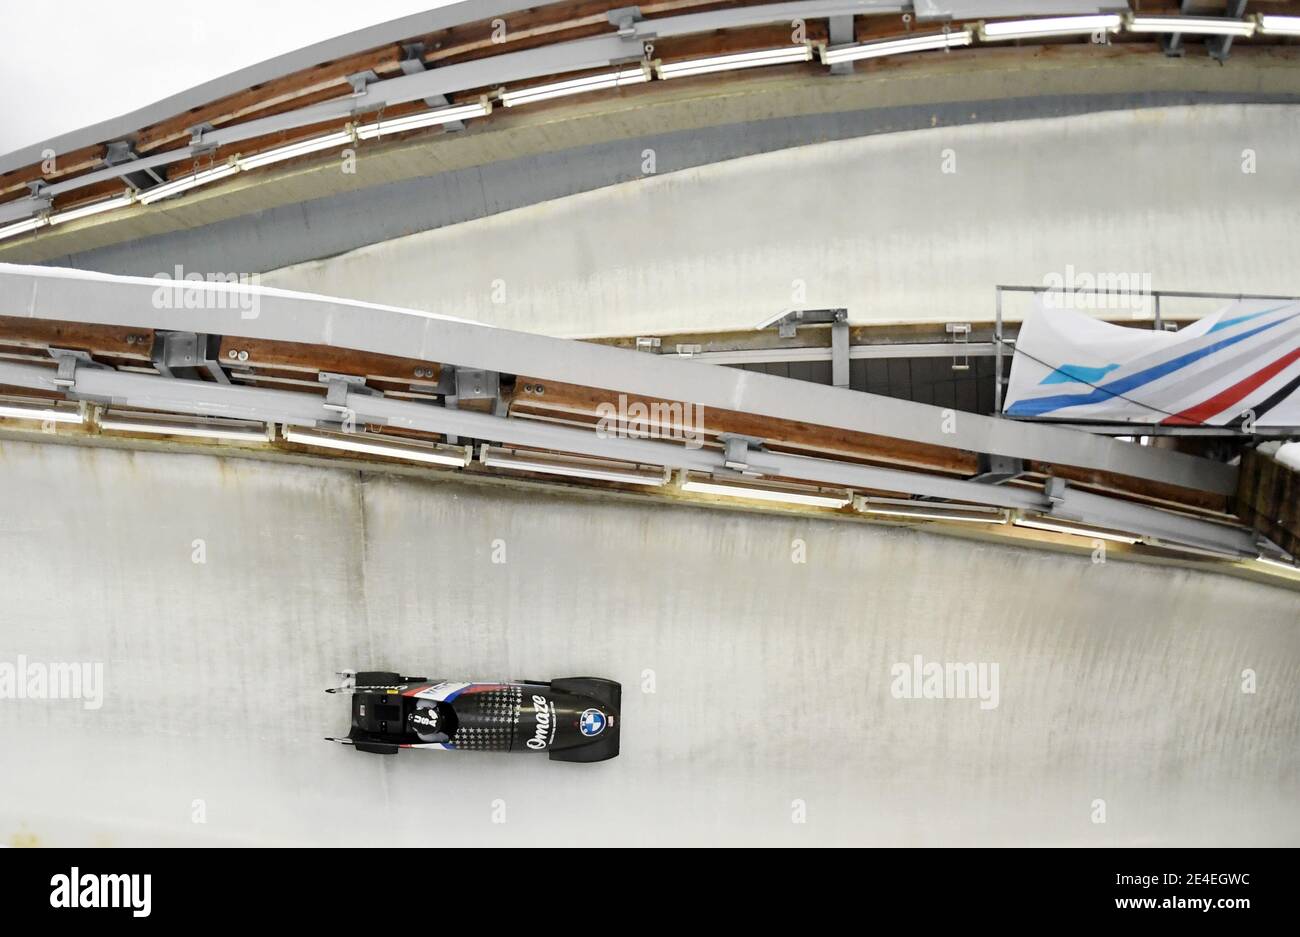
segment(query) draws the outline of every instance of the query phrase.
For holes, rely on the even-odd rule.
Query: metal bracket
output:
[[[427,70],[422,58],[425,47],[423,43],[416,42],[402,45],[402,58],[399,62],[399,67],[404,74],[416,74]]]
[[[28,212],[29,216],[35,216],[52,208],[52,197],[44,194],[47,184],[44,180],[37,180],[27,183],[30,197],[37,202]]]
[[[105,165],[112,166],[130,162],[137,158],[132,143],[126,140],[112,141],[106,145],[106,151],[103,161]]]
[[[1162,50],[1167,57],[1183,57],[1186,50],[1181,33],[1171,33],[1162,37],[1160,41]],[[1182,16],[1213,15],[1204,11],[1197,11],[1198,3],[1194,0],[1181,0],[1179,12]],[[1228,10],[1224,11],[1226,16],[1237,18],[1241,15],[1240,10],[1236,13],[1231,13],[1231,7],[1233,0],[1227,0]],[[1212,56],[1214,48],[1213,37],[1207,37],[1207,44]],[[1223,54],[1226,59],[1226,45]]]
[[[718,441],[724,445],[724,464],[727,468],[742,474],[763,474],[751,467],[750,458],[751,450],[760,452],[764,441],[758,437],[727,433],[717,435]]]
[[[702,345],[698,344],[688,344],[678,343],[676,347],[677,356],[689,358],[702,352]]]
[[[117,140],[107,144],[106,153],[102,161],[104,167],[128,166],[140,159],[131,140]],[[120,177],[129,185],[138,191],[143,187],[139,175],[147,176],[155,185],[164,182],[164,175],[154,168],[146,167],[138,170],[124,172]]]
[[[978,458],[979,473],[969,480],[986,484],[999,485],[1019,477],[1025,473],[1025,467],[1022,459],[995,454],[979,453]]]
[[[830,44],[834,46],[852,44],[855,40],[854,17],[851,13],[846,15],[832,16],[828,18]],[[835,64],[830,67],[830,74],[835,75],[853,74],[855,62],[850,61]]]
[[[319,372],[318,381],[326,385],[327,389],[324,408],[335,412],[346,413],[350,410],[347,404],[348,395],[353,392],[364,393],[369,393],[372,389],[366,388],[366,378],[353,375],[346,375],[329,372]]]
[[[970,370],[969,353],[965,352],[958,356],[958,346],[968,344],[971,327],[970,323],[945,323],[945,331],[953,336],[954,353],[953,358],[952,370],[959,371]]]
[[[1207,38],[1207,47],[1210,57],[1222,63],[1228,58],[1233,40],[1233,36],[1215,36]],[[1246,0],[1227,0],[1224,13],[1227,18],[1239,19],[1243,16],[1246,6]]]
[[[378,81],[378,74],[373,70],[365,70],[360,72],[349,74],[346,78],[352,89],[352,97],[360,97],[368,94],[368,85],[374,82]]]
[[[441,369],[438,383],[434,392],[442,397],[442,406],[446,409],[458,409],[458,399],[457,395],[458,383],[458,369],[452,365],[444,364]],[[445,434],[445,441],[449,444],[455,445],[459,444],[459,437],[452,434]]]
[[[447,107],[450,103],[449,99],[444,95],[436,95],[423,99],[424,103],[431,108]],[[445,132],[455,132],[464,130],[466,125],[463,121],[459,120],[444,122],[441,126]]]
[[[441,369],[438,382],[433,392],[441,396],[454,398],[456,391],[456,377],[457,369],[453,366],[444,364]]]
[[[828,309],[794,310],[781,313],[759,324],[756,328],[762,330],[777,325],[780,338],[792,338],[796,336],[799,325],[832,324],[839,322],[847,323],[847,308],[833,308]]]
[[[50,347],[48,352],[58,365],[56,375],[52,380],[55,385],[67,389],[74,388],[76,377],[76,372],[79,367],[90,367],[100,369],[108,369],[107,365],[94,361],[90,354],[84,351]]]
[[[847,319],[847,310],[837,310],[837,315],[831,326],[832,352],[832,386],[848,388],[850,385],[850,331]]]
[[[187,128],[190,138],[189,144],[193,155],[197,157],[215,151],[219,145],[215,142],[205,142],[203,138],[207,132],[214,130],[214,126],[209,123],[203,123]]]
[[[492,399],[497,399],[500,395],[500,381],[498,372],[478,369],[457,369],[455,373],[456,397],[458,401]]]
[[[652,353],[657,353],[661,347],[662,342],[659,337],[642,337],[638,336],[635,340],[635,346],[637,351],[642,351]]]
[[[197,379],[199,370],[205,371],[218,383],[229,384],[230,380],[218,361],[220,337],[199,333],[158,330],[151,354],[151,361],[160,374],[169,377]]]
[[[447,409],[459,409],[462,401],[488,400],[492,402],[491,411],[494,416],[504,417],[508,415],[508,406],[500,392],[500,373],[491,370],[458,368],[448,365],[443,365],[436,391],[443,397],[443,407]],[[443,437],[448,444],[460,445],[460,437],[449,433]]]
[[[423,43],[416,42],[402,45],[402,53],[403,57],[399,62],[399,67],[404,75],[418,74],[432,69],[422,60],[425,47]],[[434,95],[423,99],[424,104],[432,108],[445,107],[450,103],[445,95]],[[453,132],[463,130],[466,126],[463,121],[453,121],[441,125],[446,132]]]
[[[607,11],[607,20],[617,28],[617,35],[625,37],[630,37],[636,35],[636,29],[635,24],[644,18],[638,6],[630,6]]]

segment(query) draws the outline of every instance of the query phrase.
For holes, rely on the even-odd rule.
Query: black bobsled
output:
[[[359,751],[376,754],[394,754],[405,748],[438,751],[546,752],[553,761],[592,762],[607,760],[619,755],[621,684],[607,679],[587,677],[500,683],[453,682],[381,672],[342,671],[343,684],[328,692],[351,694],[351,729],[347,737],[327,739],[352,746]]]

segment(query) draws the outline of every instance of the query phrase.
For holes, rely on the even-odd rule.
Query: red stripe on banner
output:
[[[1274,377],[1290,365],[1300,359],[1300,346],[1253,374],[1203,402],[1161,421],[1161,425],[1178,425],[1187,426],[1202,425],[1206,420],[1236,403]]]

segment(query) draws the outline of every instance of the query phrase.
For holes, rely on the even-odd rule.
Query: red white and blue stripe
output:
[[[1248,419],[1261,426],[1300,426],[1300,302],[1240,302],[1179,332],[1166,332],[1129,328],[1100,321],[1075,310],[1036,308],[1023,324],[1017,343],[1004,413],[1009,417],[1139,423],[1187,426],[1228,425]]]

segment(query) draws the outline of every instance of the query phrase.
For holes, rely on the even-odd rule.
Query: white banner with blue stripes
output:
[[[1176,332],[1127,327],[1102,321],[1076,309],[1047,307],[1041,297],[1023,322],[1016,344],[1004,408],[1008,417],[1069,421],[1122,422],[1184,426],[1300,427],[1300,302],[1250,300],[1235,303]]]

